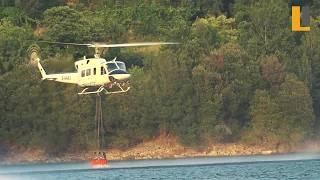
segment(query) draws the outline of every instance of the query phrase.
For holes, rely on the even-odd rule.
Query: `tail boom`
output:
[[[42,76],[42,80],[48,80],[60,82],[65,83],[77,84],[78,80],[78,76],[77,72],[63,73],[59,73],[49,74],[47,70],[43,65],[42,61],[38,58],[37,57],[37,61],[38,67],[40,71]]]

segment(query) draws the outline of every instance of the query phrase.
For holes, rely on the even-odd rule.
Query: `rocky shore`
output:
[[[106,150],[108,161],[126,160],[149,159],[165,159],[172,158],[195,157],[225,156],[255,155],[264,154],[289,153],[286,150],[270,149],[260,146],[248,146],[241,143],[218,144],[208,145],[207,147],[189,148],[184,147],[178,144],[174,138],[159,138],[149,142],[145,142],[140,144],[125,151],[123,151],[116,149],[112,149]],[[53,163],[72,162],[87,161],[91,159],[93,152],[89,151],[69,152],[65,153],[63,156],[57,157],[50,157],[42,150],[19,150],[21,151],[10,152],[0,164],[15,164],[38,163]],[[320,152],[320,142],[313,142],[302,148],[296,150],[293,152]]]

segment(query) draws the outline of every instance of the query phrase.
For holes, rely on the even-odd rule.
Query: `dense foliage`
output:
[[[4,148],[15,146],[31,148],[44,148],[49,153],[63,152],[69,149],[86,149],[95,147],[94,131],[95,95],[77,96],[78,88],[72,85],[40,81],[41,76],[37,68],[29,63],[28,48],[32,42],[27,40],[41,40],[83,43],[98,41],[111,43],[153,41],[173,41],[182,43],[176,46],[163,46],[159,48],[112,48],[103,57],[109,60],[115,56],[126,63],[132,76],[131,83],[132,88],[128,93],[103,96],[102,103],[105,133],[104,142],[106,148],[127,148],[137,143],[154,138],[163,133],[177,137],[180,142],[188,146],[195,146],[218,142],[230,142],[241,141],[252,144],[260,144],[272,147],[285,147],[291,149],[308,139],[316,137],[320,120],[320,21],[319,0],[306,1],[304,5],[311,5],[311,32],[291,32],[291,5],[303,5],[301,1],[277,0],[258,1],[254,0],[201,1],[189,0],[172,1],[168,0],[155,1],[147,0],[77,0],[61,1],[27,0],[21,1],[1,0],[0,6],[0,145]],[[50,72],[73,71],[74,61],[85,55],[92,55],[93,50],[81,47],[77,47],[40,44],[41,56]]]

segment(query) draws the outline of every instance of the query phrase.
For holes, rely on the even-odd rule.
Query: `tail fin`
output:
[[[47,75],[48,75],[48,71],[47,70],[43,65],[42,61],[38,58],[35,60],[37,60],[37,64],[42,76],[42,80],[46,79]]]

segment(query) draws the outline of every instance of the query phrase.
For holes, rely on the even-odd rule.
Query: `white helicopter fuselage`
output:
[[[104,58],[92,58],[86,59],[84,56],[84,59],[75,62],[75,67],[77,72],[58,73],[50,74],[45,69],[40,59],[37,59],[38,63],[38,67],[42,75],[42,80],[50,80],[65,83],[76,84],[81,87],[96,87],[108,85],[116,81],[119,82],[124,82],[129,80],[130,74],[126,70],[125,64],[123,62],[115,61],[115,59],[107,62]]]

